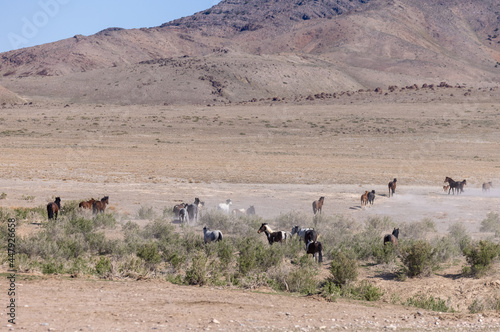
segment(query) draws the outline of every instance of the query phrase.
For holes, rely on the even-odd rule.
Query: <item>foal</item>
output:
[[[389,234],[385,235],[383,241],[384,241],[384,245],[389,242],[391,242],[394,247],[396,247],[398,246],[398,242],[399,228],[394,228],[392,234]]]

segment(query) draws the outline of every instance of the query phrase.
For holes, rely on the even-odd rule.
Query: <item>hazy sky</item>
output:
[[[196,12],[207,9],[221,1],[218,0],[100,0],[0,0],[0,52],[52,42],[71,37],[77,34],[90,35],[109,27],[134,28],[153,27],[180,17],[188,16]]]

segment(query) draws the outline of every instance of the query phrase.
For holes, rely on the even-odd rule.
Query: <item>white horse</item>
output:
[[[219,203],[218,208],[218,210],[221,210],[225,212],[225,213],[229,213],[230,211],[230,207],[232,204],[232,202],[229,198],[228,200],[227,198],[226,203]]]
[[[222,232],[218,230],[210,231],[206,226],[203,228],[204,236],[204,240],[205,244],[209,242],[216,241],[221,241],[223,238]]]

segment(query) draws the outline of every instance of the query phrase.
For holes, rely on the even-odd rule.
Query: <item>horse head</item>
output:
[[[399,232],[399,228],[394,228],[393,233],[392,231],[392,235],[393,235],[397,238],[398,238]]]
[[[293,235],[298,233],[299,229],[299,226],[294,226],[291,231],[291,235],[293,236]]]

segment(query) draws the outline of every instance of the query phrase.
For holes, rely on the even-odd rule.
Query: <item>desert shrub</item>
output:
[[[307,224],[309,224],[311,219],[307,214],[298,212],[292,211],[285,214],[281,214],[273,220],[273,221],[269,223],[274,225],[276,229],[283,230],[290,232],[293,227],[297,225],[303,227],[308,227]]]
[[[431,244],[424,240],[417,240],[400,246],[399,246],[402,268],[401,273],[410,277],[421,276],[429,276],[437,267],[437,263],[435,257],[435,251]]]
[[[463,274],[467,276],[480,277],[487,273],[489,269],[490,270],[493,260],[498,256],[499,252],[500,246],[489,241],[479,241],[478,245],[470,245],[463,250],[467,262],[470,266],[464,266],[462,270]]]
[[[111,213],[99,213],[95,215],[93,219],[93,223],[95,228],[106,228],[113,229],[116,227],[117,223],[115,216]]]
[[[47,261],[44,263],[42,263],[42,269],[41,269],[43,274],[59,274],[64,273],[64,264],[62,263],[58,263],[53,260],[49,260],[51,261]]]
[[[480,297],[475,299],[468,307],[469,312],[472,314],[479,313],[491,310],[500,311],[500,299],[496,296],[494,297],[484,298]]]
[[[284,246],[276,245],[270,246],[254,239],[255,238],[244,238],[237,242],[237,249],[240,253],[237,260],[238,264],[238,269],[241,274],[245,275],[251,272],[255,272],[257,273],[266,271],[271,267],[280,265],[284,256],[283,249]]]
[[[493,232],[495,237],[499,237],[500,235],[500,216],[499,214],[494,212],[490,212],[485,219],[481,222],[481,226],[480,231],[483,232]]]
[[[432,244],[434,252],[434,256],[437,262],[442,263],[446,262],[455,257],[461,256],[461,252],[460,248],[455,239],[449,235],[447,236],[433,239]]]
[[[200,251],[192,258],[192,262],[191,267],[187,270],[183,281],[189,285],[197,285],[201,286],[207,283],[208,277],[208,272],[207,267],[208,259],[204,252]]]
[[[153,207],[147,207],[141,206],[138,211],[137,214],[137,219],[146,220],[154,220],[156,215],[154,211]]]
[[[232,226],[231,216],[227,214],[220,210],[210,210],[203,214],[199,220],[200,224],[205,226],[211,230],[216,230],[216,229],[227,232]]]
[[[453,239],[453,240],[460,250],[461,251],[468,246],[471,242],[471,237],[469,236],[465,227],[462,223],[455,223],[450,226],[448,230],[450,238]]]
[[[403,304],[403,305],[416,307],[429,310],[440,312],[454,312],[453,308],[449,307],[446,301],[439,298],[435,298],[431,295],[427,296],[422,294],[408,298]]]
[[[386,244],[386,245],[378,243],[378,244],[373,245],[372,249],[371,251],[373,256],[377,263],[378,264],[384,263],[387,264],[394,263],[396,260],[396,251],[395,247],[391,244]]]
[[[364,280],[358,285],[352,283],[342,286],[337,285],[330,277],[324,284],[321,291],[321,295],[328,300],[333,301],[340,297],[368,301],[378,301],[383,295],[383,291],[378,287],[372,284],[368,281]]]
[[[153,242],[149,242],[140,246],[137,250],[137,256],[145,261],[146,265],[150,270],[154,270],[157,264],[161,263],[161,257],[160,252],[159,252],[157,243]]]
[[[97,262],[95,264],[95,270],[96,274],[100,276],[105,276],[112,272],[112,267],[110,259],[106,257],[102,256],[101,256]]]
[[[355,236],[359,228],[359,224],[354,219],[348,218],[342,215],[330,216],[326,223],[317,229],[318,233],[321,234],[321,240],[327,259],[332,259],[337,251],[351,251],[353,243],[355,243]]]
[[[421,239],[425,239],[428,232],[435,232],[436,230],[435,222],[431,218],[426,218],[418,222],[408,222],[401,224],[400,229],[400,238],[416,240]]]
[[[309,266],[298,266],[286,267],[282,266],[271,270],[268,274],[275,289],[279,290],[299,293],[304,294],[313,294],[317,292],[318,281],[314,278],[318,273],[316,268],[308,264],[305,264]]]
[[[141,232],[141,236],[146,239],[150,239],[152,238],[160,240],[165,239],[171,239],[175,231],[175,226],[169,222],[164,220],[159,220],[157,219],[147,224]],[[127,225],[131,230],[136,228],[132,224]]]
[[[350,282],[356,281],[358,274],[357,265],[357,261],[352,253],[351,254],[339,251],[334,254],[334,256],[330,266],[331,280],[338,286],[343,286]]]

